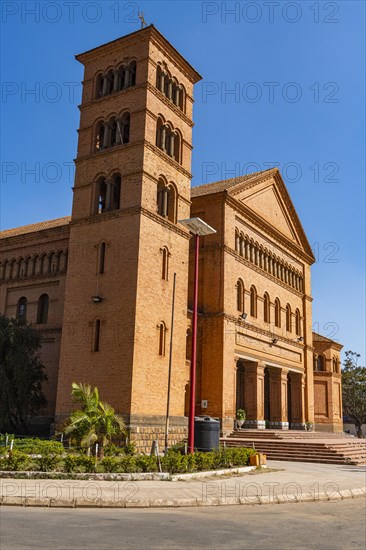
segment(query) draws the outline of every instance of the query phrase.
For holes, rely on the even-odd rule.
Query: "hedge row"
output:
[[[57,452],[47,452],[39,457],[32,457],[18,450],[14,450],[11,457],[0,457],[0,471],[33,471],[50,472],[54,471],[70,473],[124,473],[155,472],[159,471],[158,457],[142,455],[109,456],[104,458],[96,463],[95,457],[90,457],[72,454],[62,455]],[[256,450],[245,448],[234,448],[204,453],[200,452],[185,455],[175,450],[170,450],[165,456],[160,458],[162,471],[172,473],[184,473],[244,466],[248,465],[251,455],[256,454]]]

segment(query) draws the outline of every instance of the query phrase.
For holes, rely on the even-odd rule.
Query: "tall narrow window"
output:
[[[100,350],[100,331],[101,323],[99,319],[96,319],[94,325],[93,345],[93,351],[95,352],[99,352]]]
[[[266,293],[265,292],[264,299],[264,322],[269,323],[270,323],[270,299],[268,294]]]
[[[106,244],[107,243],[103,242],[99,244],[98,264],[98,274],[104,274],[105,268],[105,260],[106,248]]]
[[[158,183],[157,190],[157,213],[165,218],[167,214],[167,198],[168,200],[167,189],[165,183],[161,178]]]
[[[164,280],[168,280],[169,262],[169,257],[170,255],[167,247],[164,247],[161,249],[162,253],[162,279]]]
[[[295,324],[296,334],[297,336],[301,336],[301,317],[300,312],[297,308],[295,314]]]
[[[323,355],[319,355],[317,358],[316,370],[319,371],[324,371],[325,369],[325,360]]]
[[[46,324],[48,319],[49,300],[49,296],[46,294],[42,294],[39,299],[38,303],[37,316],[37,323],[40,324]]]
[[[167,214],[168,220],[174,223],[175,223],[176,219],[176,191],[174,186],[173,185],[169,185],[167,189],[168,193],[167,202]]]
[[[112,187],[111,196],[111,201],[110,210],[116,210],[120,208],[121,185],[121,178],[119,175],[115,175],[117,176],[114,176],[111,183]]]
[[[159,331],[159,355],[161,356],[165,356],[165,350],[166,330],[166,326],[164,322],[162,322],[158,325]]]
[[[257,292],[255,287],[253,285],[250,290],[250,313],[252,317],[257,317]]]
[[[275,326],[277,327],[281,327],[281,306],[280,301],[277,297],[276,299],[275,304]]]
[[[292,315],[291,308],[289,304],[287,304],[286,309],[286,329],[288,332],[292,332]]]
[[[95,213],[99,213],[99,214],[103,213],[106,209],[106,201],[107,187],[106,182],[104,178],[102,178],[97,181],[96,186],[96,202]]]
[[[244,313],[244,286],[243,282],[240,278],[237,282],[237,309],[240,313]]]
[[[22,320],[24,321],[26,320],[27,308],[27,298],[25,297],[21,297],[18,301],[17,308],[17,312],[16,316],[18,320]]]

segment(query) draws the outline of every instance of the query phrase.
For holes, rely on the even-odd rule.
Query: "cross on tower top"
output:
[[[145,28],[146,26],[147,28],[147,24],[146,21],[144,17],[144,13],[142,12],[138,12],[138,18],[140,19],[141,23],[141,29]]]

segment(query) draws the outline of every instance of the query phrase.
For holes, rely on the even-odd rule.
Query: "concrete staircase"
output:
[[[326,463],[357,465],[366,464],[366,440],[361,440],[345,434],[341,434],[318,432],[270,430],[258,430],[243,429],[232,432],[229,436],[221,439],[221,443],[229,447],[255,447],[258,451],[267,455],[267,459],[286,461]]]

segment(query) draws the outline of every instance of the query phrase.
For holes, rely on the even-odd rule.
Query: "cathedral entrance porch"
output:
[[[288,429],[305,430],[305,377],[303,373],[292,371],[286,368],[269,366],[260,361],[256,362],[238,359],[236,370],[236,410],[244,409],[246,413],[244,428],[290,430]]]

